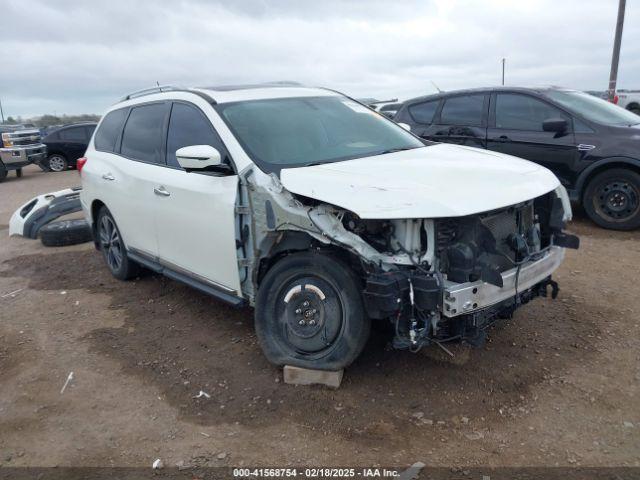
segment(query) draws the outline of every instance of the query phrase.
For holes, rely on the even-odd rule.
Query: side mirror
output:
[[[176,158],[181,167],[188,171],[197,170],[203,170],[212,167],[218,167],[222,165],[221,155],[219,151],[213,147],[208,145],[193,145],[180,148],[176,152]]]
[[[411,130],[411,126],[409,124],[403,123],[398,123],[399,126],[410,132]]]
[[[559,134],[563,133],[567,130],[568,126],[567,120],[560,118],[552,118],[544,121],[542,125],[543,131],[548,132],[554,132]]]

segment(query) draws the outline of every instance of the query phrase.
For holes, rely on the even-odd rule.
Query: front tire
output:
[[[360,281],[345,263],[332,257],[317,253],[304,252],[289,255],[277,263],[268,271],[260,285],[256,299],[255,314],[255,326],[258,339],[266,357],[272,364],[296,366],[311,369],[335,371],[345,368],[353,362],[361,352],[369,336],[370,320],[365,312],[362,299]]]
[[[115,221],[107,208],[103,206],[100,210],[97,219],[96,232],[99,245],[106,263],[113,276],[120,280],[128,280],[139,275],[140,266],[128,258],[126,251],[126,247]]]
[[[68,169],[68,164],[67,160],[63,155],[57,154],[53,154],[48,157],[47,161],[47,165],[49,170],[55,172],[60,172],[64,171]]]
[[[23,176],[23,172],[22,168],[18,168],[20,169],[16,169],[16,176],[17,178],[21,178]]]
[[[630,230],[640,227],[640,174],[626,168],[615,168],[603,172],[595,176],[588,184],[583,197],[583,205],[588,216],[598,225],[605,228],[617,230]]]

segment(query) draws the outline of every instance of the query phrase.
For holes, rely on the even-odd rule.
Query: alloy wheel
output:
[[[50,157],[48,162],[50,170],[54,171],[55,172],[60,172],[65,170],[66,168],[66,163],[65,159],[60,156],[56,155]]]
[[[101,220],[99,232],[99,240],[105,256],[108,265],[112,271],[118,271],[122,264],[123,259],[122,244],[115,224],[111,218],[105,215]]]

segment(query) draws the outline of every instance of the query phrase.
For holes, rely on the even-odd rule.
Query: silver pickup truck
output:
[[[26,128],[20,125],[0,125],[0,182],[6,178],[9,170],[15,170],[18,177],[22,176],[22,168],[27,165],[43,161],[46,157],[46,147],[41,141],[41,136],[40,131],[36,128]]]

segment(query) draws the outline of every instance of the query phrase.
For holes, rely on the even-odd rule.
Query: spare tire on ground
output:
[[[73,220],[65,220],[52,222],[42,227],[39,232],[42,244],[46,246],[64,246],[78,244],[88,242],[92,240],[92,232],[90,227],[86,220],[82,219],[75,219]]]

